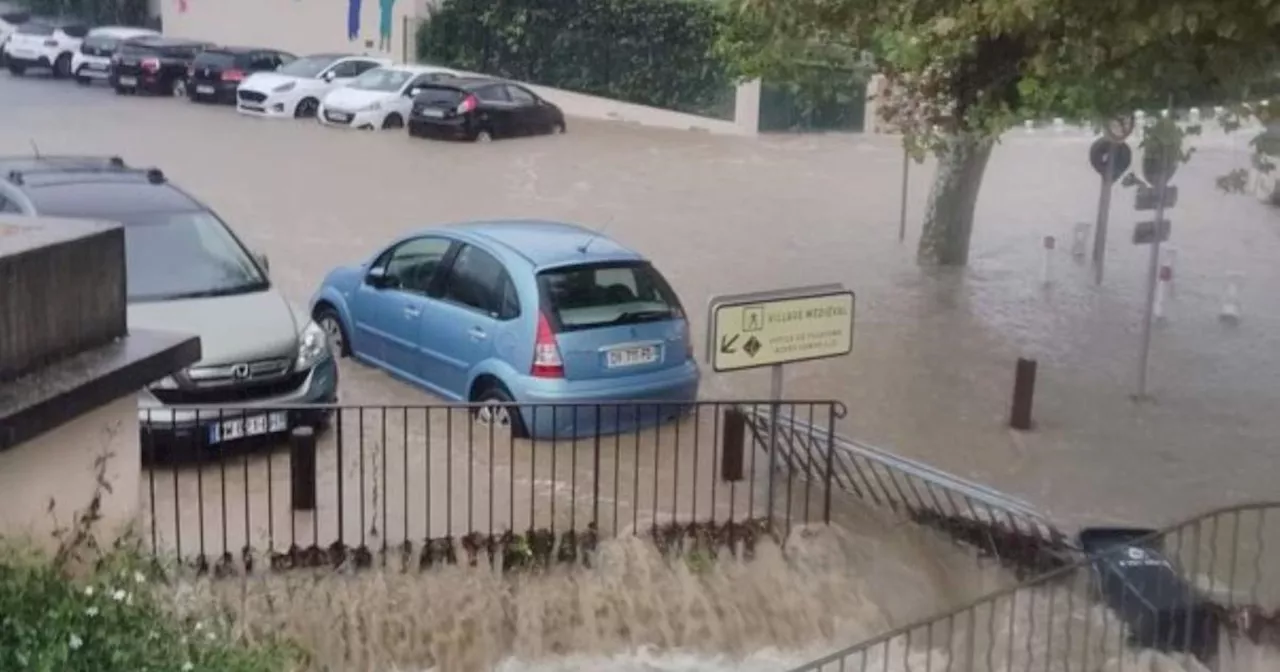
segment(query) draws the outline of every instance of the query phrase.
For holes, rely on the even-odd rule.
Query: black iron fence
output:
[[[834,459],[817,434],[809,441],[818,470],[801,480],[767,467],[765,445],[744,420],[775,409],[829,428],[845,411],[837,401],[797,401],[778,404],[745,402],[652,403],[540,406],[356,406],[265,408],[168,408],[143,413],[145,533],[154,552],[179,558],[203,570],[238,571],[266,563],[276,568],[385,562],[390,555],[430,563],[502,558],[503,562],[582,558],[602,536],[644,532],[665,546],[689,543],[744,545],[762,533],[786,534],[794,524],[830,521]]]
[[[1045,670],[1206,669],[1222,672],[1280,668],[1280,503],[1259,503],[1215,510],[1161,531],[1108,528],[1088,529],[1079,536],[1084,558],[1045,575],[796,668],[793,672],[861,670],[931,672],[946,670],[956,672]],[[1174,660],[1157,664],[1159,656]]]
[[[816,480],[837,499],[851,498],[866,505],[886,509],[916,523],[938,530],[955,540],[976,548],[982,557],[994,559],[1024,577],[1037,576],[1068,563],[1075,555],[1074,544],[1067,536],[1025,502],[992,489],[874,447],[832,434],[832,428],[813,418],[759,407],[745,409],[747,423],[758,445],[777,444],[776,460],[783,482]]]

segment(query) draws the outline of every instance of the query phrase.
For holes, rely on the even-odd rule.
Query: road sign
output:
[[[716,372],[725,372],[842,356],[851,353],[855,302],[854,293],[836,285],[721,297],[711,300],[707,356]]]
[[[1139,184],[1135,197],[1135,210],[1142,211],[1150,211],[1157,210],[1161,205],[1159,201],[1160,189]],[[1167,184],[1164,188],[1164,200],[1163,207],[1167,209],[1175,207],[1178,199],[1178,187]]]
[[[1158,145],[1148,147],[1144,152],[1142,166],[1143,178],[1154,187],[1167,182],[1176,174],[1180,160],[1179,155],[1180,151],[1178,147]]]
[[[1133,237],[1133,243],[1137,245],[1152,244],[1156,242],[1157,238],[1157,225],[1154,219],[1137,223],[1134,230]],[[1169,239],[1171,231],[1171,222],[1168,220],[1160,220],[1159,233],[1159,242],[1165,242]]]
[[[1104,137],[1096,140],[1090,148],[1089,155],[1090,163],[1097,173],[1114,184],[1131,166],[1133,156],[1131,148],[1123,142],[1116,142]],[[1114,164],[1109,166],[1113,160]]]

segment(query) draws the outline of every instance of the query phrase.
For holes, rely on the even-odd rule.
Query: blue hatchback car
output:
[[[573,224],[539,221],[494,221],[465,223],[418,231],[396,240],[359,265],[339,267],[328,274],[312,301],[312,314],[337,352],[381,368],[448,399],[476,403],[479,420],[507,426],[518,436],[577,438],[595,432],[610,433],[672,419],[684,412],[697,396],[700,377],[685,311],[665,278],[641,255],[600,234]]]

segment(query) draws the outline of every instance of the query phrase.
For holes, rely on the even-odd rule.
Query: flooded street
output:
[[[1280,270],[1280,212],[1250,198],[1216,193],[1213,178],[1248,164],[1243,140],[1209,131],[1177,178],[1181,199],[1170,214],[1177,257],[1173,289],[1154,339],[1151,378],[1155,402],[1133,403],[1148,249],[1132,245],[1132,191],[1118,190],[1113,207],[1106,282],[1095,288],[1087,265],[1071,259],[1074,223],[1093,220],[1099,183],[1087,160],[1088,134],[1012,131],[994,153],[979,203],[969,268],[925,273],[915,266],[915,243],[933,166],[911,167],[907,244],[897,242],[901,155],[892,139],[846,136],[733,138],[570,120],[568,135],[474,145],[411,140],[402,133],[342,132],[312,124],[247,119],[229,109],[114,94],[49,80],[0,76],[0,154],[115,154],[134,165],[154,165],[221,215],[249,245],[270,255],[273,281],[303,306],[329,267],[361,260],[404,231],[450,221],[507,217],[563,219],[598,228],[652,258],[688,305],[699,340],[706,327],[703,306],[715,295],[840,281],[858,294],[853,356],[787,367],[786,397],[839,400],[850,408],[836,431],[1017,495],[1065,526],[1118,521],[1156,527],[1229,502],[1266,498],[1276,492],[1275,437],[1280,435]],[[727,669],[757,669],[735,656],[753,655],[771,669],[807,658],[760,648],[828,651],[1007,584],[1009,577],[955,569],[972,565],[931,535],[845,511],[859,544],[839,536],[797,551],[799,561],[726,568],[742,576],[697,579],[664,576],[625,594],[687,595],[689,599],[603,604],[613,585],[649,566],[628,546],[615,551],[623,572],[527,589],[553,591],[544,614],[476,626],[526,661],[580,650],[587,663],[514,669],[591,669],[620,650],[639,651],[613,669],[682,669],[644,665],[645,645],[735,655]],[[338,457],[332,432],[321,444],[319,489],[333,488],[343,469],[391,470],[387,494],[344,493],[340,528],[316,535],[405,527],[404,538],[440,532],[440,507],[452,507],[463,494],[424,495],[396,477],[442,479],[447,469],[507,469],[508,490],[488,488],[475,515],[525,525],[518,508],[577,469],[567,464],[516,468],[510,443],[473,443],[481,458],[448,450],[410,454],[409,443],[434,434],[403,415],[387,440],[373,427],[340,429],[389,457]],[[464,640],[413,640],[435,622],[388,626],[360,591],[406,592],[403,585],[386,583],[327,594],[288,586],[289,605],[259,606],[262,623],[284,622],[321,644],[334,620],[289,620],[289,614],[342,612],[351,628],[372,628],[390,660],[334,637],[332,655],[355,669],[429,659],[481,666]],[[271,538],[294,521],[273,504],[288,492],[284,459],[246,486],[237,468],[155,472],[158,510],[172,515],[174,494],[224,486],[273,502],[265,518],[220,511],[241,537],[227,540],[187,519],[180,526],[212,549],[237,549],[244,537]],[[432,404],[429,394],[344,360],[340,393],[343,403],[398,406]],[[1018,435],[1005,428],[1015,359],[1019,356],[1039,359],[1034,432]],[[702,395],[708,399],[760,399],[769,391],[765,372],[716,375],[707,370]],[[424,581],[476,581],[446,613],[460,618],[477,604],[508,605],[509,598],[483,576],[460,579],[444,575]],[[1239,283],[1243,320],[1223,325],[1217,315],[1232,279]],[[689,505],[609,512],[620,529]],[[389,498],[421,518],[372,518],[363,510]],[[1057,237],[1052,286],[1041,286],[1042,237]],[[680,459],[712,481],[714,452],[687,453]],[[654,627],[619,640],[599,636],[624,622]],[[639,465],[657,457],[638,445],[610,449]],[[696,613],[716,613],[685,635],[669,624]],[[704,504],[741,506],[738,495]],[[393,608],[423,614],[410,600]]]

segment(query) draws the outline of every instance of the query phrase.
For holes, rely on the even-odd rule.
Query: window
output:
[[[663,277],[650,264],[629,262],[572,266],[543,272],[538,277],[541,290],[548,300],[552,316],[565,331],[670,319],[679,315],[680,307],[675,295]]]
[[[518,299],[514,299],[514,286],[510,290],[511,297],[507,296],[510,279],[500,262],[491,255],[475,247],[469,245],[463,247],[453,262],[444,292],[444,299],[459,304],[476,309],[492,316],[505,318],[511,305],[503,306],[514,300],[518,314]]]
[[[533,106],[537,104],[537,98],[530,92],[518,86],[508,85],[506,88],[511,100],[517,104],[523,106]]]
[[[450,240],[434,237],[425,237],[409,240],[399,245],[375,265],[385,264],[386,277],[394,278],[398,287],[407,291],[427,294],[439,266],[452,244]]]
[[[17,203],[7,198],[2,194],[0,194],[0,213],[22,213],[22,210],[18,207]]]
[[[249,65],[249,69],[257,71],[268,71],[276,69],[279,65],[279,61],[276,55],[270,52],[260,52],[254,54],[251,59]]]
[[[476,96],[482,101],[487,102],[498,102],[502,103],[511,102],[507,92],[507,87],[500,85],[491,85],[479,88],[476,92]]]
[[[280,69],[280,74],[304,78],[316,78],[337,59],[326,56],[319,57],[307,57],[286,61],[287,65]],[[347,62],[338,65],[335,70],[351,63]]]
[[[414,75],[409,71],[384,68],[377,68],[368,71],[356,78],[349,86],[355,90],[360,90],[384,92],[399,92]]]
[[[133,301],[162,300],[233,295],[263,290],[270,286],[267,279],[241,244],[221,221],[209,212],[192,211],[168,213],[145,213],[118,217],[124,224],[128,300]]]
[[[335,78],[350,78],[355,77],[363,71],[359,68],[362,62],[356,61],[344,61],[333,66],[331,71]]]
[[[54,27],[49,24],[36,21],[31,21],[20,25],[15,32],[20,35],[45,36],[51,36],[54,31]]]

